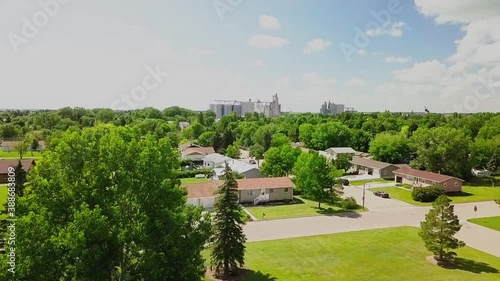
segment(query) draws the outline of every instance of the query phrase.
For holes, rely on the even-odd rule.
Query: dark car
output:
[[[373,195],[375,195],[382,198],[389,198],[389,194],[385,192],[381,191],[377,191],[373,193],[375,194]]]
[[[340,181],[342,184],[342,185],[347,186],[350,184],[349,180],[341,178]]]

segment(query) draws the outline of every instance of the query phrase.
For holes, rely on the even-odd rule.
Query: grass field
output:
[[[204,178],[200,179],[194,178],[184,178],[180,179],[181,181],[181,183],[198,183],[209,182],[209,180]]]
[[[8,152],[0,151],[0,158],[11,158],[18,159],[19,157],[19,153],[15,151],[13,152]],[[23,158],[39,158],[43,157],[41,152],[33,152],[33,156],[31,153],[32,152],[28,152],[23,155]]]
[[[452,203],[466,203],[471,202],[490,201],[500,197],[500,187],[485,187],[467,186],[463,186],[461,194],[455,195],[449,195],[449,197],[452,201]],[[414,205],[421,206],[429,206],[433,203],[421,203],[413,200],[411,196],[411,191],[400,188],[394,187],[385,187],[383,188],[377,188],[369,189],[374,192],[377,191],[383,191],[387,192],[390,196],[392,198],[406,202]]]
[[[251,243],[247,243],[246,265],[249,270],[248,276],[241,281],[329,281],[333,280],[352,281],[375,281],[398,280],[412,281],[461,280],[500,280],[500,258],[495,257],[468,247],[457,250],[458,256],[456,268],[448,269],[442,268],[431,264],[425,259],[432,254],[426,250],[421,239],[417,235],[418,229],[410,227],[393,228],[299,238]]]
[[[350,181],[350,185],[359,186],[361,186],[366,183],[366,184],[373,183],[390,183],[395,181],[393,181],[385,180],[380,178],[378,179],[364,180]]]
[[[497,217],[492,217],[480,218],[472,219],[468,220],[469,222],[480,225],[485,227],[490,228],[494,230],[500,231],[500,216],[495,216]]]
[[[324,203],[321,204],[322,209],[318,209],[318,202],[309,200],[299,197],[294,197],[296,202],[291,204],[281,205],[275,205],[252,207],[246,208],[258,219],[262,219],[262,214],[265,213],[265,219],[281,219],[299,217],[315,216],[324,215],[329,215],[341,212],[345,212],[347,211],[338,206]]]

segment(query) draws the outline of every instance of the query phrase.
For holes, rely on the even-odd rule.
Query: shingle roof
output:
[[[182,155],[189,155],[195,153],[206,155],[215,153],[214,148],[212,147],[191,147],[187,148],[182,151]]]
[[[13,148],[20,142],[18,141],[4,141],[1,143],[1,147],[6,148],[8,147]]]
[[[462,181],[464,180],[462,180],[451,176],[424,171],[410,168],[411,167],[403,167],[398,170],[394,171],[394,174],[405,175],[411,176],[428,180],[436,182],[443,182],[452,179],[456,179]]]
[[[230,161],[233,160],[233,159],[224,155],[222,155],[217,153],[213,153],[205,156],[203,158],[204,161],[212,161],[216,164],[223,163],[226,161]]]
[[[242,161],[232,159],[228,161],[227,162],[228,166],[234,171],[241,174],[254,169],[258,169],[257,165],[253,165]],[[215,167],[214,172],[219,176],[223,174],[224,168],[216,168]]]
[[[352,164],[354,164],[377,169],[381,169],[385,168],[389,166],[396,166],[396,165],[388,163],[378,161],[370,159],[358,157],[354,156],[351,161]]]
[[[328,148],[326,151],[330,153],[332,152],[338,154],[345,154],[347,153],[352,154],[356,153],[356,151],[350,147],[331,147],[333,148]]]
[[[240,179],[237,180],[238,186],[238,190],[262,189],[269,188],[294,188],[295,186],[291,180],[287,177],[279,177],[275,178],[262,178]],[[215,190],[225,182],[221,180],[211,182],[203,183],[184,183],[180,185],[186,188],[188,192],[188,198],[207,197],[213,197]]]
[[[0,159],[0,174],[7,174],[8,172],[8,168],[11,167],[16,167],[18,164],[19,160],[17,159]],[[31,159],[23,159],[21,161],[23,168],[27,173],[35,163],[35,161]]]

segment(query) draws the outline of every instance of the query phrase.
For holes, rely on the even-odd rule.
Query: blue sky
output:
[[[425,106],[436,112],[458,111],[463,112],[498,111],[500,83],[500,56],[496,51],[500,45],[500,33],[493,28],[499,24],[500,6],[495,0],[457,1],[450,0],[380,1],[359,0],[345,1],[253,0],[116,1],[50,0],[33,1],[21,0],[2,0],[0,4],[0,33],[5,35],[0,43],[0,80],[0,94],[10,97],[0,102],[0,108],[59,108],[65,106],[136,108],[151,106],[162,108],[174,105],[203,110],[216,99],[270,99],[273,93],[278,93],[285,111],[317,112],[322,103],[328,100],[354,107],[360,111],[422,111]],[[152,69],[168,73],[156,80],[148,80]],[[37,27],[35,34],[25,34],[27,22]],[[354,53],[346,57],[341,46],[349,46]],[[356,44],[355,38],[361,36],[367,39],[363,44]],[[144,80],[150,81],[154,87],[144,90]],[[37,23],[46,14],[47,22]],[[386,16],[379,20],[374,14]]]

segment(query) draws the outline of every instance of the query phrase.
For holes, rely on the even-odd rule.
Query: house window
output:
[[[447,187],[447,183],[444,183],[443,186],[446,187]]]
[[[253,190],[248,190],[247,192],[247,196],[252,196],[253,194]]]
[[[269,193],[273,193],[275,191],[273,189],[269,189]]]
[[[287,188],[285,188],[284,192],[288,192],[290,190]]]
[[[455,182],[455,186],[458,186],[458,182]]]

